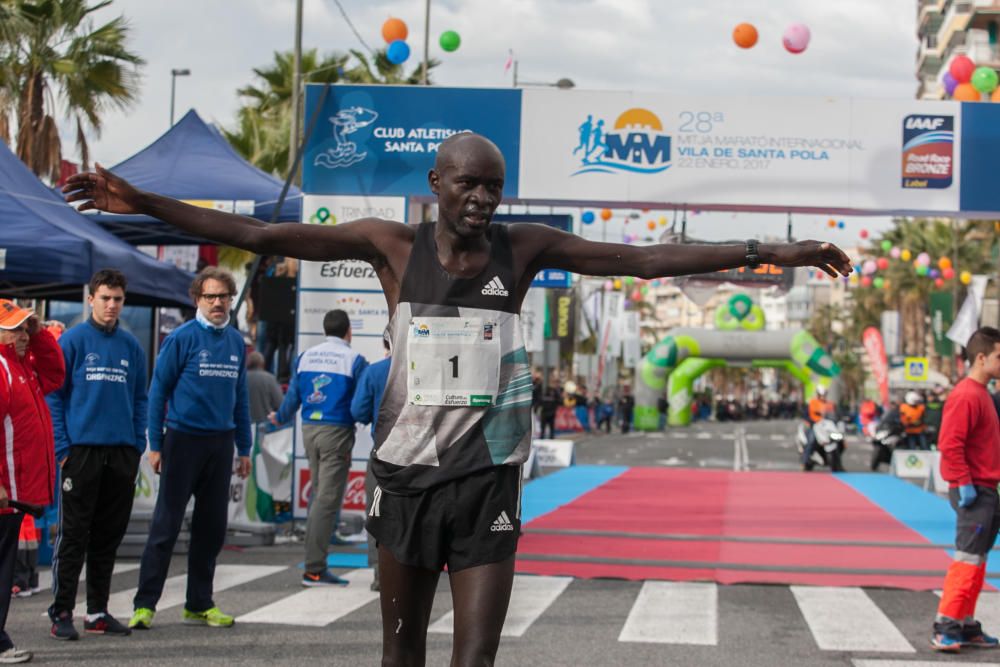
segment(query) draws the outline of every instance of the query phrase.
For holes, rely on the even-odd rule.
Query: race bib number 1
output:
[[[409,361],[407,380],[408,403],[418,405],[488,407],[495,403],[499,385],[500,347],[495,323],[478,318],[446,317],[411,318],[408,334],[407,353]]]

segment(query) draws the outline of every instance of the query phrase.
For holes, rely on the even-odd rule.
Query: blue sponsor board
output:
[[[994,212],[1000,210],[1000,190],[997,186],[997,175],[1000,171],[1000,105],[980,103],[961,103],[960,202],[961,211],[980,212]]]
[[[567,214],[556,215],[534,214],[495,214],[492,222],[501,223],[525,222],[545,224],[567,232],[572,232],[572,216]],[[531,287],[554,288],[568,288],[571,284],[571,273],[558,269],[544,269],[539,272],[531,283]]]
[[[306,127],[318,112],[315,128],[306,146],[303,161],[303,191],[314,194],[431,196],[426,178],[442,141],[456,132],[471,131],[482,134],[498,145],[506,160],[505,196],[517,197],[521,111],[521,91],[514,89],[456,89],[414,86],[363,86],[339,85],[331,86],[321,109],[316,109],[324,90],[322,85],[308,85],[306,91]]]

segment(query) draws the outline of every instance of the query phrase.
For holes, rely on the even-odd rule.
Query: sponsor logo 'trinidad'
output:
[[[902,170],[902,187],[906,189],[943,189],[951,186],[953,179],[953,163],[954,117],[949,115],[914,115],[906,116],[903,121]]]
[[[579,168],[571,175],[575,176],[586,173],[614,173],[629,172],[645,174],[652,174],[664,171],[671,166],[671,136],[666,134],[658,116],[649,110],[641,108],[631,108],[621,113],[615,120],[613,125],[607,124],[604,119],[595,118],[593,114],[588,114],[578,128],[579,142],[572,152],[573,156],[579,160]]]

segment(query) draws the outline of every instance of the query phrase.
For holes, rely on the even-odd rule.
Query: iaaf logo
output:
[[[902,159],[902,187],[906,189],[942,189],[950,187],[953,181],[954,116],[918,115],[908,115],[903,122]]]
[[[662,172],[671,166],[671,137],[664,133],[662,124],[657,115],[647,109],[633,108],[625,111],[616,118],[613,128],[607,128],[604,119],[594,119],[593,115],[588,115],[578,128],[579,142],[571,153],[580,158],[580,168],[571,175],[596,172],[601,173],[631,172],[649,174]]]

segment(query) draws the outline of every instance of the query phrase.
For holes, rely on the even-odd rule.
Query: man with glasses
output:
[[[237,473],[242,479],[249,475],[251,446],[249,404],[245,366],[245,347],[241,335],[229,325],[229,311],[236,286],[232,275],[216,267],[207,267],[196,276],[189,291],[197,306],[197,318],[179,327],[165,340],[155,366],[149,394],[148,458],[152,467],[161,477],[150,533],[142,556],[139,581],[130,628],[149,629],[165,582],[172,553],[191,495],[195,497],[188,557],[186,602],[182,614],[183,623],[222,627],[233,626],[233,617],[222,612],[212,601],[215,562],[225,539],[234,444],[239,455]]]

